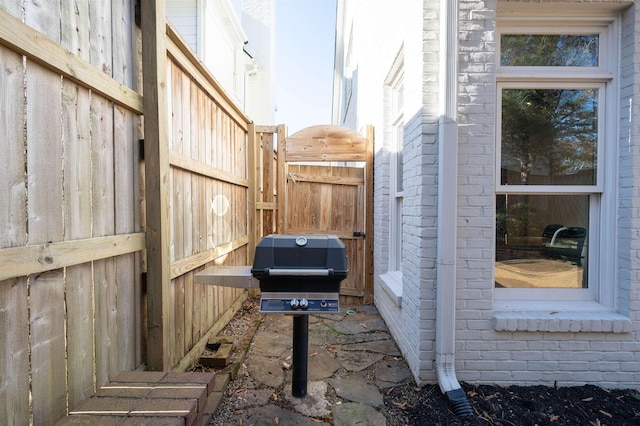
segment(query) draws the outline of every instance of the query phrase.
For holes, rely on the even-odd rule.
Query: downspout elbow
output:
[[[453,356],[447,356],[444,354],[436,357],[436,370],[438,379],[438,383],[442,393],[446,395],[452,410],[456,415],[462,418],[468,417],[472,415],[473,411],[469,403],[465,393],[458,381],[456,376]]]

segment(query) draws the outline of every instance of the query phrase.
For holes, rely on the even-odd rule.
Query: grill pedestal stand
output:
[[[307,394],[308,360],[308,315],[294,315],[293,320],[293,343],[292,390],[293,397],[304,398]]]

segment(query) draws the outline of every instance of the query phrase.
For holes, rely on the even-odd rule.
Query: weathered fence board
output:
[[[0,281],[0,339],[3,343],[4,347],[0,354],[0,377],[2,385],[0,389],[0,420],[6,420],[6,424],[26,424],[30,416],[29,349],[29,326],[27,278],[22,278]]]
[[[0,333],[4,347],[0,352],[0,424],[50,424],[95,392],[96,381],[104,382],[123,369],[133,369],[142,363],[140,254],[146,240],[140,231],[139,164],[135,131],[136,117],[141,111],[142,97],[131,87],[134,65],[133,12],[129,1],[97,2],[88,0],[53,2],[1,2],[0,7],[0,59],[3,69],[0,79],[3,106],[0,116],[0,153],[6,160],[0,173],[0,195],[5,202],[0,209]],[[114,56],[112,44],[123,45]]]
[[[64,194],[73,194],[68,197],[64,217],[65,240],[77,240],[91,238],[91,175],[90,168],[84,165],[90,164],[91,158],[89,115],[89,106],[90,98],[89,91],[70,81],[63,81],[63,134],[65,158],[64,171]],[[66,268],[68,322],[67,327],[68,363],[76,367],[76,373],[68,376],[69,402],[70,409],[75,408],[94,392],[93,357],[94,333],[92,322],[93,313],[92,308],[93,293],[92,278],[92,263],[79,264]]]
[[[64,194],[73,194],[68,197],[64,217],[65,240],[75,240],[91,238],[91,170],[85,164],[90,164],[91,156],[89,115],[90,107],[90,91],[65,78],[62,83],[63,87],[63,137],[65,157],[64,170]],[[67,329],[67,353],[69,365],[75,366],[75,373],[68,375],[68,399],[69,409],[74,409],[95,390],[93,358],[94,335],[92,303],[93,297],[92,274],[92,263],[85,263],[66,268],[66,297],[68,314]],[[78,1],[75,5],[66,1],[61,3],[61,14],[67,18],[62,22],[61,46],[85,60],[89,59],[89,9],[88,1]]]
[[[130,234],[139,229],[139,214],[138,199],[140,195],[138,178],[139,146],[136,131],[137,117],[130,113],[122,106],[115,104],[113,108],[114,126],[115,192],[117,199],[115,206],[115,234]],[[117,306],[117,324],[130,324],[126,327],[118,326],[116,345],[118,353],[116,368],[117,372],[132,370],[141,364],[142,359],[136,357],[136,321],[142,311],[135,284],[140,274],[139,264],[140,252],[116,256]],[[134,4],[127,0],[112,0],[111,4],[113,17],[119,17],[112,20],[112,56],[113,78],[126,87],[134,87],[134,79],[132,61],[136,56],[134,49]]]
[[[4,72],[0,73],[0,96],[3,107],[3,111],[0,129],[0,152],[13,160],[4,162],[0,170],[0,199],[5,200],[0,205],[0,248],[26,245],[26,186],[24,180],[24,166],[26,161],[24,149],[24,130],[23,119],[25,110],[23,89],[24,69],[21,56],[0,45],[0,61],[3,65]],[[29,389],[29,330],[27,277],[0,280],[0,339],[5,349],[0,351],[0,421],[16,419],[16,423],[22,422],[30,416]]]
[[[25,85],[27,105],[26,114],[26,137],[28,202],[27,207],[28,240],[31,245],[63,240],[63,170],[60,163],[63,158],[63,146],[61,142],[62,89],[60,77],[40,65],[26,61]],[[31,349],[31,383],[33,423],[45,425],[50,417],[57,418],[66,413],[65,352],[64,325],[64,273],[60,269],[37,275],[30,276],[28,282]],[[48,3],[39,7],[25,3],[25,20],[28,25],[44,34],[55,42],[60,40],[60,28],[57,20],[60,15],[59,4]]]

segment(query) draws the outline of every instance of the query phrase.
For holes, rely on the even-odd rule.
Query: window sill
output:
[[[399,272],[390,272],[380,275],[381,282],[381,286],[385,291],[390,298],[398,307],[402,307],[402,274]]]
[[[596,332],[619,333],[628,333],[632,331],[632,324],[630,318],[620,314],[609,312],[555,312],[533,311],[522,311],[518,312],[495,312],[493,318],[493,327],[497,331],[578,332]]]

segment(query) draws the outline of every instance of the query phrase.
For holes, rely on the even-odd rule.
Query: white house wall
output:
[[[495,27],[499,8],[516,3],[531,11],[557,3],[565,11],[599,13],[612,6],[625,7],[629,2],[508,2],[460,0],[459,31],[457,252],[456,369],[459,380],[472,383],[570,385],[590,383],[612,388],[640,388],[640,196],[640,130],[636,123],[639,117],[640,76],[637,72],[640,55],[640,13],[634,4],[621,17],[621,68],[619,84],[619,157],[617,161],[617,221],[615,245],[617,252],[616,311],[610,315],[601,313],[569,313],[566,320],[545,320],[516,313],[501,317],[494,304],[495,164],[496,116]],[[347,109],[334,98],[334,108],[339,108],[340,123],[358,130],[367,123],[375,125],[374,281],[375,301],[419,383],[436,382],[434,362],[436,265],[439,82],[439,21],[440,1],[427,0],[398,2],[345,0],[337,27],[344,44],[337,49],[345,64],[351,34],[351,62],[357,73],[356,93]],[[389,234],[389,187],[388,126],[385,122],[384,83],[400,47],[404,47],[405,68],[404,195],[404,259],[401,302],[382,277],[388,266]],[[570,324],[568,331],[554,331]],[[552,331],[530,331],[547,328]]]
[[[276,36],[275,31],[276,26],[275,17],[276,0],[242,0],[242,24],[248,38],[248,42],[245,48],[258,64],[258,68],[249,72],[246,79],[247,93],[251,94],[252,99],[247,101],[247,114],[258,124],[273,124],[275,119],[275,70],[276,66],[275,53]]]
[[[359,130],[364,125],[373,123],[375,127],[374,234],[374,291],[376,303],[397,341],[406,360],[416,375],[418,371],[432,371],[433,357],[434,282],[435,276],[434,264],[423,256],[428,253],[433,256],[435,252],[435,228],[437,186],[420,171],[431,167],[437,168],[435,138],[431,136],[431,144],[423,144],[425,132],[438,132],[436,127],[426,125],[424,117],[428,115],[422,88],[423,64],[422,32],[425,25],[421,3],[416,1],[390,2],[383,0],[345,2],[343,21],[337,24],[343,27],[345,66],[351,66],[353,92],[351,98],[344,97],[349,107],[340,113],[340,124]],[[425,185],[413,185],[405,199],[407,216],[406,226],[408,241],[404,250],[411,267],[407,269],[401,308],[393,303],[381,285],[380,275],[388,268],[389,226],[389,129],[383,124],[388,102],[384,95],[385,82],[400,50],[404,50],[405,96],[405,157],[412,165],[405,168],[405,179],[414,183],[418,181]],[[437,91],[428,94],[429,104],[437,103]],[[430,120],[437,123],[437,117],[431,112]],[[350,43],[352,47],[351,55],[347,50]],[[432,219],[428,225],[429,215]]]
[[[202,55],[203,61],[217,79],[223,86],[228,93],[233,95],[236,102],[243,106],[243,90],[236,84],[235,75],[237,69],[236,60],[236,50],[242,52],[242,47],[244,40],[239,39],[230,35],[227,27],[222,20],[226,17],[220,15],[220,6],[214,6],[214,2],[206,2],[211,4],[204,7],[204,25],[203,32]]]
[[[262,87],[273,87],[272,63],[259,64],[244,51],[245,44],[248,40],[240,21],[230,0],[168,0],[166,10],[168,19],[222,86],[225,92],[231,96],[237,104],[255,120],[261,122],[273,115],[273,90],[262,90]],[[263,18],[263,25],[267,19],[271,25],[274,11],[271,7],[263,11],[270,16]],[[273,54],[274,44],[265,46],[272,51],[262,54],[263,60]],[[263,35],[252,31],[253,36],[262,43]],[[248,20],[247,24],[252,29],[253,20]],[[273,29],[267,28],[262,31],[273,31]]]
[[[640,388],[640,349],[638,331],[640,323],[638,247],[632,244],[633,235],[639,233],[638,208],[640,154],[636,144],[619,150],[622,156],[617,162],[618,176],[627,176],[618,183],[618,269],[627,272],[617,276],[616,293],[619,298],[617,313],[611,315],[599,312],[567,312],[561,314],[568,321],[541,319],[543,315],[530,317],[512,312],[508,314],[510,324],[503,328],[493,302],[494,235],[495,129],[495,41],[493,36],[496,14],[506,3],[485,2],[482,9],[477,2],[460,1],[459,123],[458,256],[457,350],[456,357],[459,380],[477,383],[571,385],[590,383],[608,387]],[[637,97],[639,75],[633,73],[633,55],[640,51],[635,28],[638,22],[638,10],[630,9],[623,17],[621,65],[628,71],[619,73],[622,77],[620,95],[620,123],[624,123],[624,113]],[[598,2],[557,2],[564,12],[571,10],[572,16],[593,7],[589,13],[598,15]],[[633,116],[626,118],[626,127],[638,117],[635,105]],[[541,8],[541,4],[531,2],[528,14]],[[552,332],[567,324],[571,330],[564,332]],[[621,138],[621,148],[629,142],[630,138]],[[550,332],[531,331],[546,327]],[[616,169],[607,171],[615,177]],[[624,232],[620,227],[623,223],[627,226]],[[557,307],[549,307],[551,313]]]
[[[167,0],[166,5],[166,13],[169,21],[177,30],[194,52],[200,54],[198,39],[199,39],[198,24],[198,0]]]

